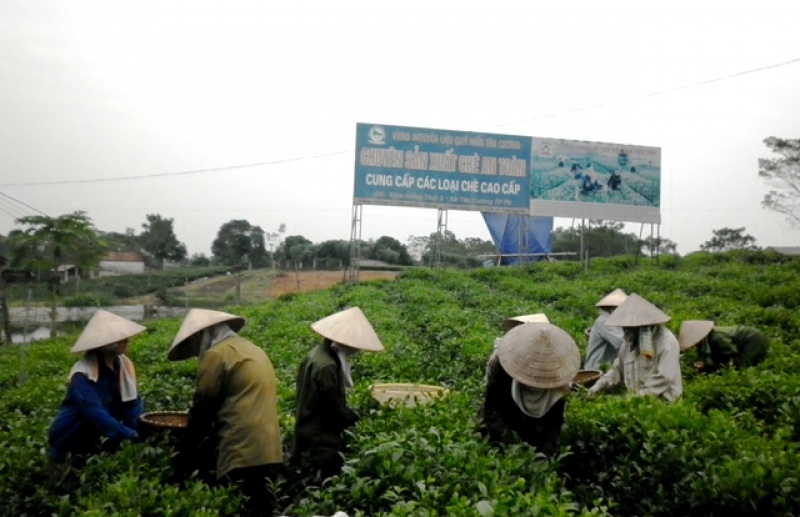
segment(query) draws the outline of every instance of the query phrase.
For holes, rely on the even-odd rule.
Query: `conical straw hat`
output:
[[[622,290],[618,288],[613,291],[607,295],[594,305],[597,307],[617,307],[627,298],[627,294]]]
[[[505,331],[507,331],[521,324],[526,323],[534,322],[539,323],[549,323],[549,320],[545,314],[540,313],[533,314],[523,315],[507,318],[503,323],[503,327]]]
[[[146,331],[145,327],[125,318],[104,310],[98,309],[91,318],[76,342],[71,349],[71,353],[78,353],[103,347],[134,336]]]
[[[707,320],[686,320],[681,323],[678,340],[680,349],[682,351],[688,350],[694,346],[710,333],[714,326],[714,322]]]
[[[324,337],[347,346],[367,351],[383,351],[384,347],[365,315],[359,307],[354,307],[335,313],[313,323],[311,328]]]
[[[565,386],[573,380],[580,368],[580,351],[570,335],[560,328],[548,323],[526,323],[511,329],[501,339],[497,350],[498,358],[502,366],[511,377],[526,385],[544,389]]]
[[[637,327],[661,324],[668,322],[671,318],[655,306],[640,296],[633,292],[608,318],[605,323],[607,326],[628,327]]]
[[[227,322],[230,327],[233,331],[238,331],[245,325],[245,319],[239,316],[219,311],[193,308],[189,312],[185,318],[172,344],[168,353],[168,359],[174,361],[182,360],[197,356],[199,352],[186,345],[186,341],[194,334],[219,323]]]

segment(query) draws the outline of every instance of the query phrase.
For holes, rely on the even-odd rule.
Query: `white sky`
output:
[[[762,141],[769,136],[800,138],[800,3],[793,1],[727,2],[670,1],[456,2],[148,2],[3,0],[0,4],[0,235],[15,228],[15,217],[43,212],[52,217],[84,209],[101,231],[139,231],[150,213],[173,219],[177,237],[194,253],[207,253],[222,223],[241,218],[272,232],[285,222],[288,235],[302,234],[313,241],[350,238],[356,122],[657,146],[662,148],[662,235],[678,243],[679,253],[693,252],[720,227],[743,227],[762,245],[797,245],[800,232],[759,205],[769,187],[758,177],[757,158],[771,156]],[[405,243],[409,235],[427,235],[437,230],[437,210],[364,206],[362,238],[390,235]],[[490,238],[479,212],[449,211],[448,226],[458,237]],[[248,165],[262,165],[183,175],[172,173]],[[785,65],[742,75],[732,75],[792,61]],[[629,231],[639,232],[640,224],[628,224]]]

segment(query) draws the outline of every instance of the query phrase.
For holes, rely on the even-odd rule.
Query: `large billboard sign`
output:
[[[361,204],[407,206],[524,214],[528,215],[530,208],[530,171],[531,137],[360,123],[357,125],[355,166],[354,203]]]
[[[660,223],[661,148],[653,147],[533,137],[531,161],[531,215],[624,221],[648,223]]]

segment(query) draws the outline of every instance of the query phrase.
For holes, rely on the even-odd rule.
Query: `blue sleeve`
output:
[[[139,418],[143,412],[143,402],[141,397],[137,397],[135,400],[122,403],[121,418],[122,424],[126,427],[138,431]]]
[[[89,381],[84,374],[75,374],[72,380],[71,385],[78,408],[84,418],[97,428],[101,435],[111,439],[132,439],[137,436],[136,431],[115,419],[103,404],[94,384]]]

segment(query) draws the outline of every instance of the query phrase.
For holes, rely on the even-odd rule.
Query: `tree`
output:
[[[231,220],[220,227],[216,238],[212,244],[212,252],[218,262],[226,265],[233,266],[242,265],[247,259],[253,248],[251,235],[253,228],[249,222],[245,220]]]
[[[329,261],[338,262],[345,267],[349,266],[350,258],[350,244],[348,240],[331,240],[325,241],[317,245],[316,252],[317,258]]]
[[[266,248],[266,232],[259,226],[252,226],[250,234],[251,240],[251,250],[248,257],[252,267],[257,268],[264,268],[268,266],[269,258]]]
[[[179,242],[174,232],[172,218],[164,218],[157,214],[146,214],[147,222],[142,224],[143,231],[139,237],[140,244],[145,250],[158,260],[159,265],[162,267],[165,260],[176,262],[183,260],[187,255],[187,251],[186,247],[183,243]]]
[[[135,234],[135,230],[132,228],[127,228],[125,233],[111,232],[99,232],[104,241],[106,241],[109,251],[114,251],[123,252],[127,251],[134,252],[139,251],[140,247],[139,239]]]
[[[584,229],[584,246],[590,257],[606,257],[622,255],[634,255],[640,253],[640,241],[635,233],[623,233],[624,223],[612,221],[590,220],[588,225]],[[572,227],[568,228],[557,228],[553,233],[553,239],[552,252],[559,253],[569,252],[574,253],[577,260],[580,249],[581,232],[580,228]]]
[[[773,137],[769,137],[764,140],[764,144],[772,151],[781,157],[773,159],[759,159],[759,175],[766,180],[768,184],[775,186],[780,190],[772,190],[766,194],[762,202],[762,207],[783,214],[793,227],[800,227],[800,139],[784,139]]]
[[[315,257],[316,253],[316,247],[310,240],[300,235],[287,236],[276,251],[275,254],[280,260],[290,261],[294,262],[295,268],[299,265],[310,265]]]
[[[466,252],[472,256],[488,255],[497,253],[497,246],[490,240],[486,240],[474,237],[468,237],[463,240]]]
[[[205,254],[201,253],[199,254],[195,253],[190,257],[189,262],[191,266],[206,267],[211,266],[211,261]]]
[[[17,265],[48,273],[52,297],[50,335],[55,336],[56,309],[60,280],[60,266],[67,264],[70,259],[78,268],[83,270],[96,267],[107,250],[106,243],[100,238],[89,217],[82,210],[57,217],[43,216],[29,216],[17,219],[17,223],[28,227],[24,230],[12,233],[12,255]]]
[[[677,244],[673,241],[667,238],[661,237],[655,237],[651,240],[649,239],[643,242],[643,250],[647,255],[651,256],[660,255],[658,256],[669,255],[677,256]]]
[[[713,238],[699,246],[702,251],[717,252],[732,250],[755,250],[759,249],[755,244],[756,240],[752,235],[744,234],[745,227],[733,229],[725,227],[717,230],[713,230]]]
[[[365,258],[375,260],[386,262],[390,264],[406,265],[409,266],[413,264],[413,262],[406,247],[396,239],[388,236],[382,236],[376,241],[370,243],[366,254],[364,254]]]
[[[10,319],[10,314],[7,297],[6,286],[6,271],[9,261],[10,252],[9,243],[9,239],[0,235],[0,318],[2,322],[3,333],[0,337],[0,344],[3,343],[3,334],[5,337],[5,342],[12,343],[12,337]]]

